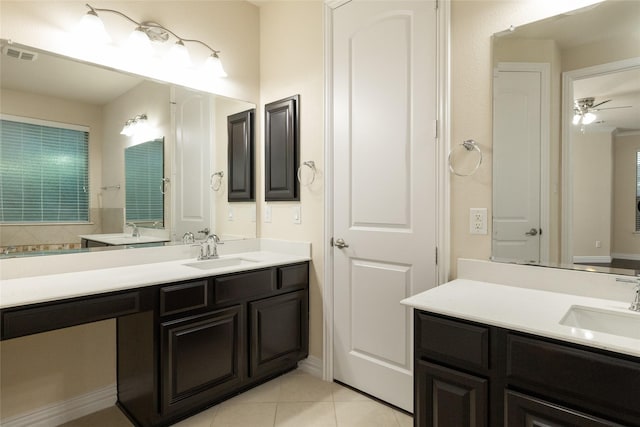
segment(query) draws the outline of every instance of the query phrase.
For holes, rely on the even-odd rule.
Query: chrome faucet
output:
[[[132,237],[140,237],[140,233],[136,224],[135,224],[131,222],[130,223],[126,223],[126,225],[131,227],[132,229]]]
[[[216,258],[219,256],[217,250],[218,243],[219,244],[223,244],[217,235],[212,233],[207,238],[206,242],[208,247],[209,257],[212,258]]]
[[[616,278],[616,281],[619,282],[632,283],[636,285],[635,290],[634,298],[629,308],[629,310],[640,312],[640,276],[636,277],[638,278],[632,279],[620,278]]]
[[[199,244],[200,248],[200,252],[197,259],[200,260],[214,259],[219,257],[217,250],[217,245],[223,244],[217,235],[212,233],[204,241]]]

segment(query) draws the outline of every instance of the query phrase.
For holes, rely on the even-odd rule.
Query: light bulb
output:
[[[105,29],[104,24],[97,14],[94,10],[89,10],[81,19],[78,25],[77,30],[78,36],[80,40],[89,43],[94,43],[105,44],[110,42],[111,40]]]
[[[178,40],[171,48],[168,54],[168,59],[171,65],[175,67],[189,67],[191,64],[190,55],[182,40]]]
[[[149,57],[151,54],[152,48],[150,39],[144,31],[142,27],[139,26],[129,35],[126,47],[130,54],[137,56],[141,56],[145,58]]]
[[[134,130],[134,120],[132,119],[128,119],[120,133],[121,135],[130,136],[133,134]]]
[[[572,121],[573,125],[578,125],[580,123],[581,119],[582,116],[579,114],[575,114]]]
[[[593,123],[596,119],[597,118],[595,114],[588,112],[587,112],[584,116],[582,120],[583,124],[587,125]]]
[[[204,69],[206,73],[215,77],[227,77],[227,74],[223,68],[221,61],[218,55],[214,52],[205,60]]]

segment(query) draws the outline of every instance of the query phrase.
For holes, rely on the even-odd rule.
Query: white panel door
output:
[[[398,303],[404,298],[435,286],[437,278],[435,261],[436,241],[436,141],[433,130],[436,113],[436,14],[434,1],[353,1],[333,10],[333,55],[334,225],[333,236],[344,240],[349,247],[334,247],[334,378],[408,411],[413,411],[412,360],[412,311]]]
[[[503,261],[516,260],[536,263],[540,262],[540,208],[541,130],[541,73],[533,71],[496,71],[494,75],[493,172],[493,220],[492,247],[493,259]]]
[[[175,190],[174,217],[172,233],[177,239],[181,239],[184,233],[188,231],[194,233],[195,239],[205,237],[196,233],[206,227],[212,228],[211,217],[211,190],[209,186],[213,151],[211,148],[213,136],[212,127],[212,108],[208,95],[179,88],[175,88],[175,119],[176,137],[175,160]]]

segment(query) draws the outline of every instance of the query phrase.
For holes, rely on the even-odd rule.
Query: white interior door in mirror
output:
[[[196,238],[203,238],[202,234],[198,235],[198,231],[211,226],[211,209],[209,179],[211,168],[211,150],[213,134],[212,130],[210,97],[206,94],[189,91],[181,88],[174,88],[174,95],[176,141],[175,154],[175,186],[174,223],[172,228],[173,240],[180,240],[185,232],[192,232]]]
[[[549,111],[544,101],[549,95],[549,64],[530,64],[506,63],[500,65],[494,74],[493,169],[493,222],[492,233],[493,259],[501,261],[520,261],[538,263],[546,259],[547,248],[543,216],[546,217],[547,201],[546,186],[541,184],[543,164],[548,158],[543,152],[548,145],[549,132],[548,127]]]

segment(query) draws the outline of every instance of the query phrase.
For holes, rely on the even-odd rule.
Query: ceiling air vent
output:
[[[36,61],[38,54],[35,52],[31,52],[23,49],[10,46],[6,46],[2,48],[2,53],[7,56],[18,59],[29,61]]]

